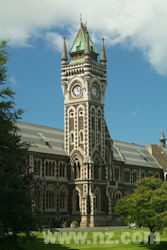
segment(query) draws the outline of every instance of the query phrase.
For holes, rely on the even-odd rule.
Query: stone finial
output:
[[[66,44],[65,37],[64,38],[63,47],[62,52],[61,61],[65,63],[66,63],[68,59],[67,56]]]
[[[102,38],[102,44],[101,51],[100,62],[103,64],[105,64],[107,60],[106,61],[106,56],[104,44],[104,38]]]
[[[166,147],[166,140],[165,135],[163,130],[162,130],[160,138],[160,146],[162,147]]]

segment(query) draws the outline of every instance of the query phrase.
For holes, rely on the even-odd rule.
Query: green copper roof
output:
[[[82,23],[81,26],[76,38],[70,51],[70,55],[72,53],[80,52],[78,51],[84,51],[86,46],[86,34],[87,30],[86,25],[85,27]],[[89,39],[90,51],[96,54],[98,54],[98,53],[89,35]]]

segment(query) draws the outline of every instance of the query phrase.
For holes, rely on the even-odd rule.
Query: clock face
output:
[[[93,97],[98,97],[99,95],[99,91],[97,86],[95,84],[92,88],[92,93]]]
[[[79,97],[81,95],[82,91],[81,86],[79,85],[75,85],[72,90],[72,93],[74,97]]]

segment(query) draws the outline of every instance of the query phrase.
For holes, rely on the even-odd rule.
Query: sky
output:
[[[105,99],[105,117],[110,134],[113,139],[145,145],[149,143],[153,144],[158,143],[162,128],[167,136],[167,19],[167,0],[93,0],[89,1],[71,0],[0,0],[0,40],[5,39],[9,39],[7,48],[10,55],[8,65],[8,83],[15,92],[15,101],[18,107],[26,110],[21,121],[64,129],[64,103],[60,77],[61,61],[62,37],[66,35],[67,47],[69,51],[80,27],[80,18],[82,15],[82,22],[87,23],[87,27],[97,49],[100,53],[101,39],[104,36],[107,59],[107,87]]]

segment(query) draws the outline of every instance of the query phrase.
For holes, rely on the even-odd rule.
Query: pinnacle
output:
[[[101,52],[100,61],[102,62],[106,62],[106,56],[104,44],[104,38],[102,38],[102,43]]]
[[[67,61],[68,57],[67,59],[67,55],[66,44],[65,37],[63,38],[64,40],[62,52],[61,60]]]

